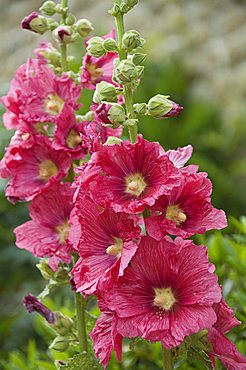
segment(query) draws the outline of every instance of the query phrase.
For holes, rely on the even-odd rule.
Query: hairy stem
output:
[[[116,25],[118,37],[118,42],[119,56],[120,60],[123,60],[127,58],[127,52],[123,49],[122,42],[123,36],[125,31],[124,28],[124,20],[123,15],[124,14],[120,13],[116,16]],[[134,119],[136,118],[135,113],[133,107],[133,94],[132,90],[130,86],[124,86],[124,90],[125,104],[127,114],[129,119]],[[128,129],[131,143],[135,143],[137,139],[137,134],[138,130],[136,124],[131,125],[133,126],[128,126]],[[115,0],[115,3],[119,5],[121,4],[121,0]]]
[[[79,344],[79,348],[81,352],[86,351],[87,353],[88,349],[87,335],[86,328],[86,324],[85,311],[87,303],[87,302],[84,298],[80,293],[75,292],[74,294],[75,300],[76,313],[77,321],[77,325]],[[74,263],[74,266],[78,259],[78,255],[74,255],[73,258],[73,265]]]
[[[172,370],[174,369],[173,364],[173,355],[171,350],[167,350],[164,346],[162,346],[163,354],[163,370]]]
[[[66,72],[67,70],[68,72],[67,54],[67,46],[66,44],[61,42],[60,44],[61,62],[62,71]],[[64,10],[62,13],[61,18],[61,24],[65,24],[66,22],[67,11]],[[63,9],[67,8],[68,4],[68,0],[61,0],[61,5]]]

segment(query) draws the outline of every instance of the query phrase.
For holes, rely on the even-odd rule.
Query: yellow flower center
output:
[[[58,169],[55,163],[50,160],[45,160],[39,164],[39,178],[45,181],[46,182],[52,177],[56,175],[58,173]]]
[[[68,221],[64,222],[63,224],[59,225],[56,227],[56,231],[59,236],[59,240],[61,244],[65,244],[67,239],[68,239],[69,234],[70,226],[68,223]]]
[[[102,68],[97,68],[96,65],[91,64],[87,64],[87,68],[91,76],[91,81],[94,82],[103,75],[104,72]]]
[[[69,148],[73,149],[77,147],[82,141],[82,139],[78,133],[73,129],[71,129],[66,139],[66,143]]]
[[[142,175],[138,173],[136,173],[126,177],[125,182],[126,187],[125,189],[126,193],[137,196],[138,197],[141,195],[146,188],[147,185]]]
[[[168,206],[166,212],[166,218],[175,222],[176,225],[179,226],[186,221],[187,217],[186,215],[181,208],[180,209],[178,205],[170,205],[172,206]]]
[[[164,310],[169,311],[172,307],[175,304],[176,300],[173,293],[171,288],[170,287],[168,288],[155,288],[154,290],[155,292],[154,305]]]
[[[60,96],[59,96],[55,93],[50,93],[52,94],[48,94],[48,95],[44,100],[44,108],[45,112],[52,115],[56,115],[60,114],[62,110],[64,105],[64,101],[62,100]]]
[[[106,253],[111,256],[119,258],[121,256],[123,247],[123,240],[119,238],[114,238],[115,244],[111,245],[106,249]]]
[[[25,141],[30,137],[30,134],[29,133],[25,133],[21,135],[22,140]]]

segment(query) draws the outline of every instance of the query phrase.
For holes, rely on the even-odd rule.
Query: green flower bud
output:
[[[115,17],[120,13],[120,6],[118,4],[114,4],[113,8],[108,11],[109,13],[110,14]]]
[[[104,40],[103,45],[104,49],[108,52],[114,52],[118,50],[117,44],[115,40],[111,38],[107,38],[109,39]]]
[[[138,32],[134,30],[130,30],[125,33],[122,40],[124,49],[128,50],[126,51],[131,51],[143,45],[143,40]]]
[[[104,81],[102,81],[96,85],[96,89],[93,97],[93,101],[96,103],[100,104],[103,102],[117,102],[117,93],[115,88],[114,85],[111,84]]]
[[[134,104],[133,109],[134,107],[134,111],[136,114],[145,115],[147,112],[147,104],[145,103],[136,103],[138,104]]]
[[[106,51],[105,50],[103,46],[104,41],[102,38],[98,37],[94,37],[90,39],[89,38],[87,49],[88,54],[95,57],[100,57],[105,54]]]
[[[40,34],[44,34],[49,28],[47,20],[45,17],[41,16],[36,12],[33,12],[27,16],[22,20],[21,25],[23,29],[31,30],[33,32]]]
[[[67,16],[65,21],[66,25],[71,26],[76,22],[76,17],[71,13],[69,13],[68,16]]]
[[[153,117],[160,119],[164,118],[165,114],[172,110],[173,106],[173,104],[168,98],[170,97],[158,94],[149,100],[148,105],[148,113]]]
[[[145,62],[147,55],[147,54],[140,53],[136,53],[132,56],[132,60],[133,62],[136,66],[139,65],[140,65]]]
[[[61,336],[57,336],[48,348],[59,352],[64,352],[68,349],[69,345],[69,340],[66,338]]]
[[[116,129],[122,125],[126,119],[125,109],[121,105],[117,104],[112,104],[112,106],[109,110],[108,113],[108,117],[111,123],[112,123],[112,127]]]
[[[59,26],[58,22],[54,21],[56,20],[52,18],[48,18],[50,19],[47,19],[48,26],[51,31],[53,31]]]
[[[81,19],[77,21],[75,25],[77,30],[77,31],[82,38],[83,36],[83,38],[88,36],[90,32],[94,30],[94,29],[91,22],[89,20],[85,19]]]
[[[56,3],[52,1],[46,1],[39,9],[42,14],[49,16],[53,16],[56,12]]]
[[[130,11],[134,6],[138,4],[138,0],[124,0],[120,7],[120,11],[123,13],[126,13]]]
[[[55,319],[54,323],[49,325],[52,329],[56,331],[58,335],[64,336],[70,333],[74,324],[73,320],[59,312],[54,312]]]
[[[116,61],[115,66],[114,78],[118,83],[127,84],[132,82],[132,80],[134,80],[138,78],[138,72],[136,67],[133,62],[132,62],[128,59],[129,60],[125,60],[119,61],[121,62]]]
[[[40,272],[42,276],[45,280],[48,280],[53,279],[54,273],[54,271],[49,267],[49,263],[45,260],[41,260],[39,264],[36,265]]]
[[[109,145],[113,145],[117,144],[117,145],[121,144],[122,140],[120,138],[112,136],[109,136],[106,142],[103,144],[104,146]]]

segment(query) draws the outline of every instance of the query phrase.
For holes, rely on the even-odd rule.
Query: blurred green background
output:
[[[224,294],[228,302],[242,322],[246,322],[246,269],[246,219],[241,216],[245,213],[246,159],[245,152],[246,124],[245,126],[246,108],[245,102],[246,90],[245,78],[246,74],[246,41],[245,37],[246,1],[212,0],[205,1],[185,0],[140,0],[139,6],[130,13],[127,22],[127,28],[137,28],[147,40],[146,50],[149,54],[145,72],[145,77],[135,96],[135,101],[144,102],[157,93],[167,94],[185,108],[179,117],[161,121],[145,118],[141,120],[140,130],[148,140],[161,142],[165,149],[192,144],[195,152],[190,163],[199,163],[201,171],[207,171],[214,185],[213,204],[227,212],[230,226],[222,232],[211,232],[196,238],[196,242],[208,245],[212,262],[216,264],[220,282],[224,288]],[[0,232],[1,238],[0,261],[0,312],[1,316],[0,331],[0,359],[4,370],[39,369],[54,369],[52,363],[54,358],[59,359],[64,356],[46,349],[54,335],[45,326],[42,319],[34,315],[28,315],[22,307],[22,298],[27,293],[39,294],[45,285],[35,265],[38,261],[27,252],[16,248],[14,242],[13,228],[29,219],[26,205],[18,204],[14,206],[8,203],[4,196],[5,181],[0,181]],[[17,30],[21,19],[32,10],[37,10],[43,1],[4,1],[0,16],[1,40],[0,56],[2,61],[0,66],[1,94],[7,92],[8,84],[14,73],[14,69],[30,55],[39,41],[35,35]],[[124,346],[125,353],[123,366],[117,365],[114,359],[108,369],[113,370],[148,369],[152,370],[161,369],[160,347],[156,344],[150,352],[148,343],[138,343],[133,352],[129,353],[128,344]],[[77,2],[70,0],[72,7],[79,15],[91,19],[95,26],[95,33],[100,35],[108,32],[113,24],[113,19],[105,12],[111,5],[111,0]],[[55,292],[52,298],[45,302],[53,309],[64,308],[64,312],[72,316],[73,298],[67,287]],[[232,331],[230,338],[236,342],[241,352],[246,354],[245,325]],[[2,156],[12,134],[0,125],[0,150]],[[203,369],[204,365],[180,363],[178,369]],[[89,106],[90,93],[84,93],[83,98],[85,109]]]

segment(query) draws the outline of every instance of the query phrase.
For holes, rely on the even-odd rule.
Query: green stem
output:
[[[167,350],[163,345],[162,349],[163,347],[163,370],[172,370],[174,369],[173,364],[173,355],[171,350]]]
[[[67,54],[67,46],[65,43],[61,43],[60,45],[61,61],[61,65],[62,69],[64,72],[68,71]],[[67,11],[63,11],[61,17],[61,24],[66,24],[66,21]],[[68,0],[61,0],[61,5],[63,9],[67,8],[68,6]]]
[[[88,351],[87,333],[86,330],[86,319],[85,315],[86,311],[85,310],[87,303],[87,302],[84,298],[80,293],[75,292],[74,294],[75,298],[76,313],[77,321],[77,325],[79,344],[79,348],[81,352]],[[78,256],[74,254],[73,259],[74,266],[78,259]]]
[[[127,58],[127,53],[123,48],[122,42],[123,36],[125,32],[124,27],[124,20],[123,15],[124,14],[120,13],[116,15],[116,25],[118,37],[118,42],[119,56],[120,60],[123,60]],[[130,86],[124,86],[124,90],[125,104],[127,114],[129,119],[135,119],[136,117],[133,107],[133,94],[132,90]],[[138,129],[136,123],[135,125],[129,126],[128,127],[129,134],[131,143],[135,143],[137,139],[137,135]],[[121,4],[121,0],[115,0],[115,3],[119,5]]]
[[[79,293],[75,293],[76,312],[77,316],[77,327],[78,331],[79,347],[81,352],[88,351],[87,335],[86,330],[86,325],[85,312],[86,302],[82,295]]]

